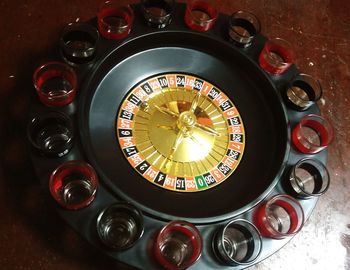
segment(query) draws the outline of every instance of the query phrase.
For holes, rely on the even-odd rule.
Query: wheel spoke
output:
[[[220,133],[218,132],[214,129],[210,127],[197,123],[196,122],[195,127],[197,127],[206,132],[212,135],[219,136],[220,136]]]
[[[184,133],[186,128],[184,127],[182,127],[179,131],[176,138],[174,143],[169,154],[168,160],[169,159],[171,160],[173,157],[173,155],[182,141]]]
[[[198,91],[193,100],[191,106],[190,110],[193,114],[194,113],[199,103],[199,100],[201,96],[201,93]]]
[[[155,108],[159,111],[165,114],[169,115],[173,117],[178,117],[179,115],[179,114],[174,112],[167,108],[158,106],[159,105],[154,105]]]
[[[157,125],[157,128],[159,128],[167,130],[174,130],[176,129],[172,126],[161,125]]]

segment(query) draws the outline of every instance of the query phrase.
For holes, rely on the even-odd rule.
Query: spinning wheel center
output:
[[[184,127],[188,127],[186,128],[192,127],[196,124],[197,120],[195,114],[189,111],[186,111],[181,113],[177,121],[177,125],[179,129],[183,128]]]

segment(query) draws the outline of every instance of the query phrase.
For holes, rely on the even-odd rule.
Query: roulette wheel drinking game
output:
[[[112,1],[106,2],[91,21],[84,23],[73,23],[66,26],[59,42],[60,53],[54,60],[39,67],[34,74],[34,85],[39,96],[32,105],[28,127],[28,137],[31,144],[31,156],[39,179],[55,201],[58,213],[80,234],[103,252],[124,263],[143,269],[238,269],[250,266],[273,254],[285,244],[300,230],[316,204],[318,199],[328,188],[329,176],[325,165],[327,153],[325,149],[332,139],[332,130],[327,121],[320,116],[316,101],[322,96],[322,89],[317,80],[306,74],[302,74],[293,63],[293,57],[287,43],[280,39],[268,39],[261,34],[259,21],[252,13],[240,11],[230,16],[216,12],[213,1],[192,0],[185,4],[172,1],[144,1],[131,6],[121,6]]]

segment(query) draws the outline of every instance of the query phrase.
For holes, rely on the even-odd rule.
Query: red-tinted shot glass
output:
[[[187,2],[185,14],[185,22],[189,28],[197,31],[204,32],[208,31],[214,26],[216,21],[218,17],[218,12],[215,6],[215,0],[188,0]]]
[[[254,214],[254,222],[260,232],[262,236],[270,238],[279,239],[295,235],[296,233],[300,231],[303,226],[304,222],[304,214],[303,209],[299,202],[291,196],[282,194],[283,195],[277,195],[269,199],[261,204],[256,210]]]
[[[142,235],[144,230],[143,223],[143,217],[141,212],[135,207],[129,203],[125,202],[118,202],[109,206],[102,211],[99,215],[97,219],[97,231],[100,239],[103,244],[107,247],[113,250],[118,251],[125,250],[130,248],[140,239]]]
[[[259,63],[262,69],[269,73],[273,75],[278,75],[286,72],[293,63],[292,47],[290,43],[283,39],[279,38],[272,38],[274,39],[267,40],[259,56]]]
[[[186,269],[195,263],[199,258],[202,251],[202,238],[197,228],[193,225],[185,221],[173,221],[164,226],[157,234],[154,245],[154,254],[156,259],[161,266],[167,269],[173,270],[180,269]]]
[[[60,38],[60,48],[63,59],[70,65],[76,65],[88,63],[94,59],[96,51],[99,38],[99,34],[96,28],[89,24],[85,23],[70,23],[64,28]]]
[[[78,161],[68,161],[62,164],[51,173],[49,184],[50,191],[54,199],[64,208],[72,210],[78,210],[87,207],[94,200],[98,185],[98,178],[96,173],[92,166],[83,161]]]
[[[121,3],[117,1],[106,1],[100,8],[97,15],[98,25],[98,29],[100,33],[104,38],[109,39],[121,39],[126,38],[129,34],[132,28],[134,18],[134,14],[132,9],[129,5],[121,6]]]
[[[332,141],[334,133],[333,128],[329,121],[319,115],[310,114],[303,117],[297,125],[293,128],[292,133],[292,140],[293,144],[297,150],[305,154],[314,154],[319,152],[326,148]]]
[[[260,22],[257,17],[253,14],[249,12],[243,11],[239,11],[232,14],[229,19],[229,33],[230,41],[234,43],[236,46],[245,48],[250,46],[252,44],[254,39],[259,32],[260,34],[261,25],[260,27]]]
[[[48,157],[61,157],[65,155],[69,152],[72,147],[74,139],[74,131],[73,124],[70,118],[62,113],[54,112],[50,112],[48,113],[39,115],[32,118],[27,128],[27,135],[29,140],[31,144],[39,153],[44,155]]]
[[[156,28],[163,28],[167,26],[171,23],[174,4],[175,0],[141,0],[141,5],[143,14],[148,26]]]
[[[328,190],[330,182],[330,178],[329,173],[327,169],[319,160],[313,159],[307,158],[309,159],[302,159],[296,164],[292,167],[290,176],[289,180],[294,192],[299,198],[304,199],[321,196],[323,194]]]
[[[39,98],[42,103],[48,106],[59,107],[64,106],[72,102],[76,96],[77,84],[77,77],[75,71],[68,65],[64,63],[53,61],[45,64],[36,69],[33,76],[33,82]]]
[[[308,109],[319,100],[322,96],[322,91],[323,93],[322,87],[319,81],[311,76],[306,74],[298,74],[290,83],[286,91],[285,96],[288,104],[291,108],[299,111],[303,111]]]
[[[251,263],[255,261],[259,255],[261,251],[262,244],[262,240],[259,232],[255,226],[251,223],[245,220],[238,219],[231,221],[225,226],[217,231],[213,239],[212,245],[214,253],[217,257],[219,261],[227,265],[233,266],[238,265],[246,265]]]

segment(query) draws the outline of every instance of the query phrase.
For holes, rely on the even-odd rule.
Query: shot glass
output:
[[[273,75],[278,75],[283,73],[287,71],[288,69],[293,63],[292,47],[290,43],[283,39],[279,38],[274,38],[267,41],[266,42],[259,56],[259,63],[262,69],[269,73]]]
[[[229,19],[229,33],[230,41],[239,47],[249,47],[252,43],[257,34],[260,33],[261,25],[260,27],[260,22],[257,17],[253,14],[249,12],[243,11],[239,11],[232,14]]]
[[[172,19],[172,15],[174,3],[176,1],[172,0],[141,0],[141,5],[143,14],[148,25],[148,26],[156,28],[163,28],[167,26],[171,23]]]
[[[302,229],[304,222],[304,214],[303,209],[299,202],[291,196],[282,194],[283,195],[277,195],[269,199],[261,204],[257,209],[254,214],[254,222],[261,234],[261,235],[269,238],[280,239],[290,236],[294,235]]]
[[[68,161],[62,164],[53,171],[50,177],[49,185],[50,191],[54,199],[64,208],[72,210],[78,210],[87,207],[94,199],[96,194],[98,183],[98,178],[94,169],[87,162],[74,160],[75,161]]]
[[[27,135],[29,140],[31,144],[39,153],[49,157],[61,157],[65,155],[69,152],[72,147],[74,139],[74,133],[73,124],[70,118],[62,113],[54,112],[49,112],[49,113],[36,116],[31,119],[27,128]]]
[[[76,95],[77,85],[77,77],[75,71],[68,65],[64,63],[53,61],[54,62],[49,62],[37,68],[33,76],[33,82],[39,98],[42,103],[48,106],[59,107],[65,106],[73,101]]]
[[[213,239],[212,245],[214,253],[220,261],[226,264],[231,266],[240,265],[245,265],[254,262],[259,255],[261,251],[262,244],[262,240],[259,232],[255,226],[249,222],[241,219],[231,221],[225,226],[217,231]]]
[[[111,0],[113,1],[106,1],[100,8],[97,15],[98,27],[99,32],[104,38],[109,39],[121,39],[126,38],[129,34],[131,30],[134,18],[134,14],[132,9],[129,5],[121,6],[120,2]]]
[[[199,232],[195,226],[185,221],[173,221],[164,226],[157,235],[154,245],[154,254],[156,259],[161,266],[167,269],[173,270],[180,269],[186,269],[195,263],[200,257],[202,250],[202,238]]]
[[[332,141],[334,133],[332,125],[326,119],[321,116],[313,114],[310,114],[303,117],[297,125],[293,128],[292,133],[292,140],[293,144],[297,150],[303,153],[308,154],[314,154],[319,152],[326,148]]]
[[[218,17],[218,12],[215,7],[215,0],[189,0],[187,2],[185,14],[185,22],[189,28],[197,31],[204,32],[209,31],[214,25]]]
[[[143,224],[143,217],[141,212],[137,208],[130,204],[126,202],[118,202],[109,206],[102,211],[99,215],[97,219],[97,231],[100,239],[103,244],[107,247],[113,250],[118,251],[125,250],[132,247],[141,237],[143,233],[144,229]]]
[[[319,160],[313,159],[307,158],[309,159],[302,159],[296,164],[292,167],[290,176],[289,180],[291,185],[295,193],[299,198],[306,199],[319,196],[323,194],[328,190],[330,182],[330,178],[329,173],[327,169]]]
[[[322,87],[319,81],[311,76],[306,74],[299,74],[291,81],[285,93],[285,97],[288,105],[292,108],[299,111],[303,111],[309,108],[319,100],[322,96],[322,91],[323,93]]]
[[[64,28],[60,38],[60,47],[61,53],[65,61],[71,65],[75,65],[87,63],[91,62],[94,58],[99,38],[99,34],[96,28],[89,24],[85,23],[70,23]]]

